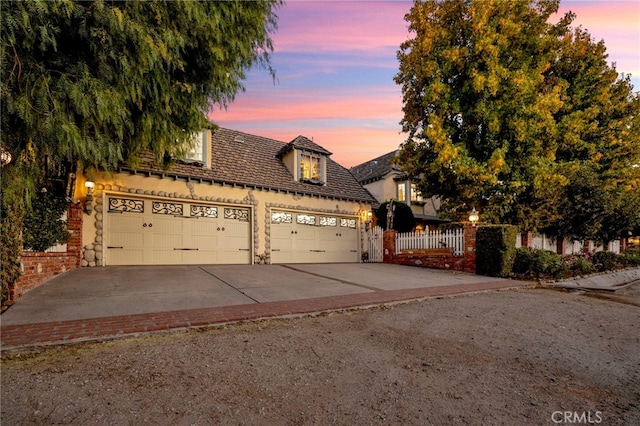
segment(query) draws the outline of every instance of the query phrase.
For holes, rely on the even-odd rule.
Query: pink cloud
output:
[[[411,9],[412,2],[354,2],[288,2],[279,12],[280,22],[278,31],[274,38],[276,52],[344,52],[357,50],[362,51],[374,50],[386,46],[396,47],[408,37],[407,24],[402,18]]]

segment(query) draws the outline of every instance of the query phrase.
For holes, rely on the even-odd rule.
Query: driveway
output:
[[[431,297],[524,286],[530,283],[462,273],[386,264],[356,264],[239,265],[167,266],[80,268],[54,278],[43,285],[28,292],[0,317],[3,347],[12,346],[12,333],[34,332],[34,324],[74,323],[85,332],[91,319],[99,329],[91,333],[67,333],[55,339],[43,324],[41,341],[74,340],[178,328],[212,325],[218,323],[278,316],[283,316],[379,305]],[[98,319],[125,318],[126,322],[110,332]],[[171,320],[169,313],[182,313],[179,319]],[[151,318],[152,325],[140,325]],[[19,342],[28,345],[24,336]]]

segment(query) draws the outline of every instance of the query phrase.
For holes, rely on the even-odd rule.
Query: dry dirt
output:
[[[515,425],[573,424],[640,425],[640,285],[618,292],[615,300],[547,289],[494,292],[421,301],[390,307],[227,326],[218,328],[48,349],[18,354],[2,354],[1,421],[3,425],[45,424],[164,425],[248,424],[255,425],[340,425],[504,424]]]

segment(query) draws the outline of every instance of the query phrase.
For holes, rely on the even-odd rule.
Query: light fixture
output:
[[[93,192],[95,185],[96,184],[92,181],[86,181],[85,184],[86,189],[87,187],[87,192],[85,206],[85,212],[90,215],[92,213],[93,209]]]
[[[362,221],[365,225],[365,228],[368,232],[372,219],[372,211],[370,210],[364,210],[364,209],[360,211],[360,217]]]
[[[469,216],[469,220],[472,224],[473,227],[474,225],[474,228],[479,220],[479,215],[474,206]]]
[[[8,149],[6,149],[4,145],[0,145],[0,166],[4,166],[8,164],[12,161],[12,155]]]

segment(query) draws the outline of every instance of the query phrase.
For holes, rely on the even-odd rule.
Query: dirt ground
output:
[[[6,425],[42,424],[195,425],[223,424],[280,425],[329,425],[572,424],[640,425],[640,284],[618,292],[613,298],[546,289],[513,290],[427,300],[389,307],[226,326],[219,328],[46,349],[28,353],[3,353],[1,373],[1,424]]]

